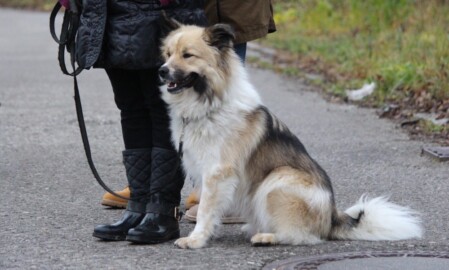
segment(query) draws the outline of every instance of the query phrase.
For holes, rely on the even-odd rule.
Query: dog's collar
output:
[[[182,160],[183,154],[183,143],[185,131],[185,128],[190,121],[190,119],[183,117],[182,120],[182,125],[181,132],[179,140],[178,154],[179,158],[181,158]]]

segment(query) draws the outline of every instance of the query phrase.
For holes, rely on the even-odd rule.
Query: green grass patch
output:
[[[449,132],[449,126],[445,125],[437,125],[427,120],[420,120],[418,124],[418,127],[424,131],[426,133],[445,133]]]
[[[342,93],[342,89],[359,88],[365,82],[375,81],[378,87],[374,95],[376,102],[380,104],[386,101],[397,100],[416,95],[423,91],[428,92],[433,99],[449,99],[449,78],[448,74],[449,52],[449,0],[397,0],[393,1],[377,0],[275,0],[275,20],[279,31],[268,36],[263,43],[289,52],[302,61],[311,62],[307,68],[316,69],[313,65],[319,66],[318,71],[330,73],[329,81],[335,86],[328,88],[337,93]]]

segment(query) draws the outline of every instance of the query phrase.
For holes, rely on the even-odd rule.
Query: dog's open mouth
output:
[[[185,77],[180,80],[176,81],[168,81],[167,88],[168,92],[172,94],[176,94],[181,92],[183,89],[193,87],[194,84],[198,77],[198,74],[196,73],[190,73],[189,75]]]

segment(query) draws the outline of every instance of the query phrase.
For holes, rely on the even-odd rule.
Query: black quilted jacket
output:
[[[83,0],[83,4],[77,38],[77,63],[84,68],[97,67],[131,69],[143,69],[157,67],[162,63],[159,50],[161,37],[166,33],[162,33],[159,19],[163,10],[170,16],[181,22],[188,24],[197,24],[205,26],[207,22],[203,9],[204,2],[196,0],[167,0],[163,1],[151,0]]]

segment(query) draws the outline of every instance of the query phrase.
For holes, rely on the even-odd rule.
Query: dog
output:
[[[231,27],[225,24],[219,24],[205,28],[179,24],[175,20],[166,23],[172,31],[162,40],[161,51],[165,62],[159,69],[160,78],[165,84],[161,88],[163,100],[168,104],[171,121],[172,139],[182,157],[182,163],[187,175],[193,179],[198,179],[201,192],[196,226],[189,236],[177,239],[175,245],[181,248],[204,248],[214,233],[222,215],[230,207],[239,211],[242,216],[247,217],[247,222],[242,229],[247,233],[252,246],[281,244],[298,245],[316,244],[327,240],[397,240],[422,237],[421,220],[416,212],[408,208],[389,202],[385,196],[372,199],[362,196],[356,204],[343,212],[337,210],[332,187],[329,177],[320,165],[312,159],[299,139],[289,130],[287,126],[263,105],[260,96],[249,80],[243,64],[233,50],[234,33]]]

